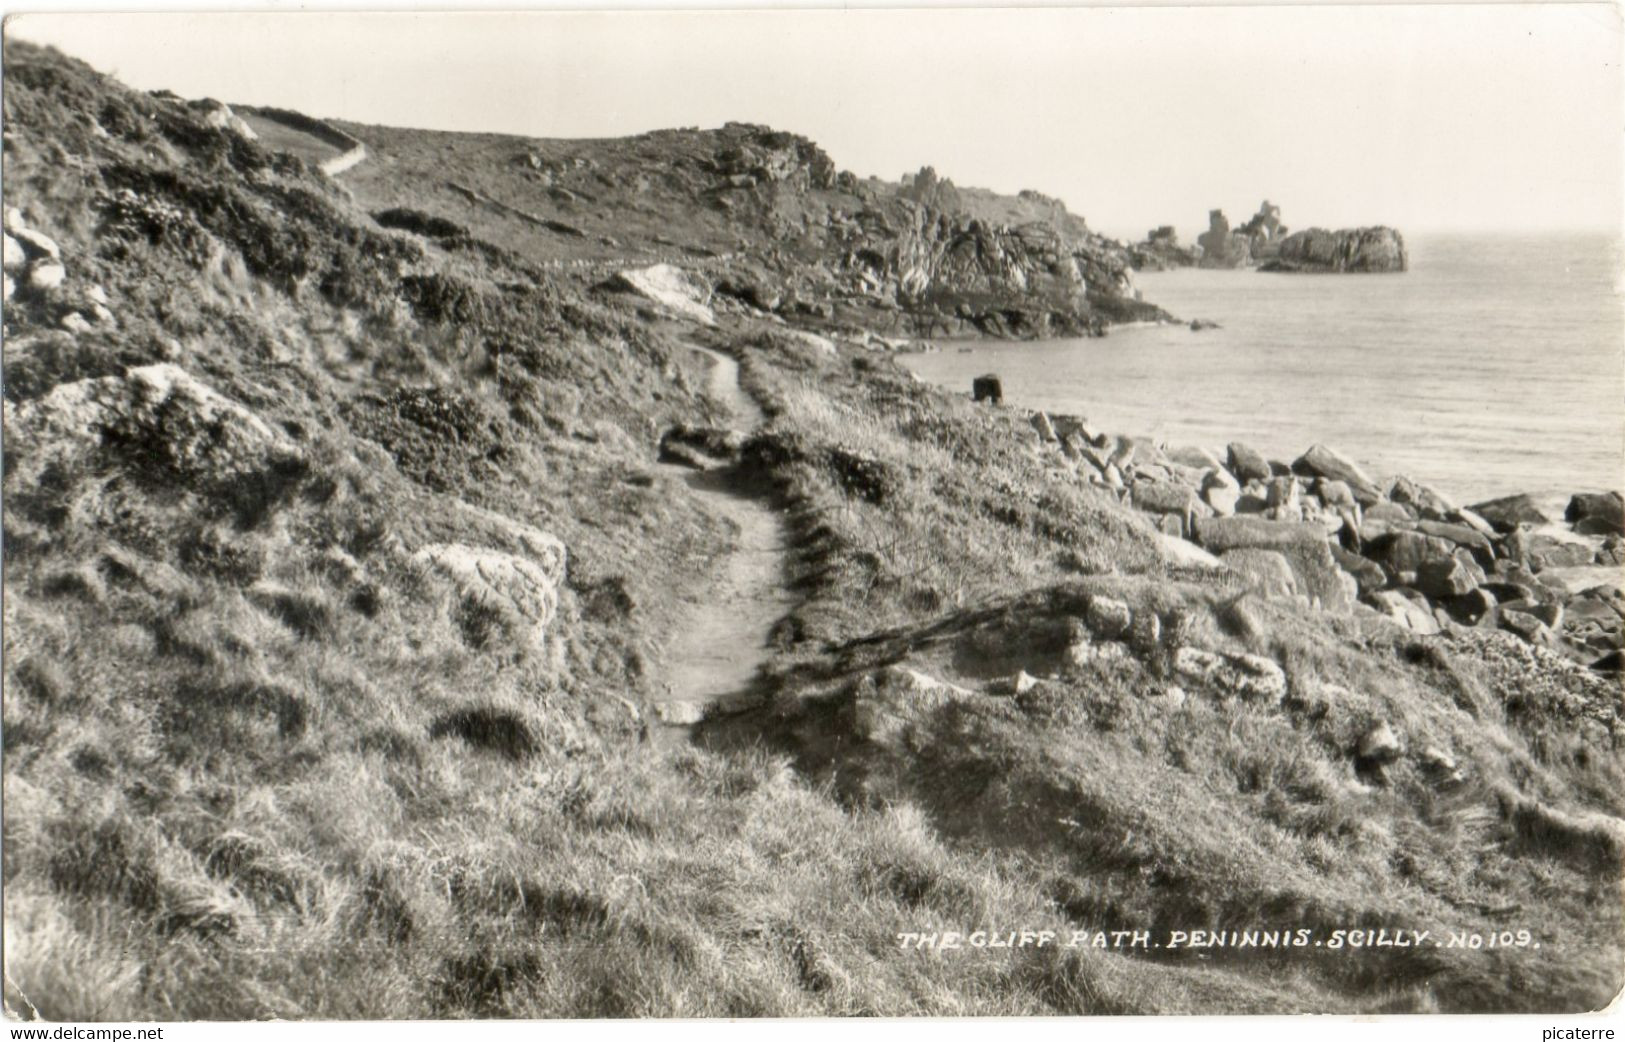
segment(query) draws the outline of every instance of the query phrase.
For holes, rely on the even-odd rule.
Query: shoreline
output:
[[[1466,505],[1400,474],[1374,481],[1360,466],[1333,448],[1317,442],[1290,462],[1265,457],[1241,442],[1230,442],[1223,457],[1209,449],[1092,431],[1083,419],[1025,409],[1042,451],[1053,450],[1081,479],[1150,517],[1162,534],[1191,543],[1272,590],[1336,612],[1363,604],[1420,636],[1433,636],[1457,626],[1505,630],[1604,672],[1619,673],[1625,640],[1625,502],[1618,491],[1573,493],[1561,516],[1548,515],[1530,495],[1521,492]]]
[[[1188,564],[1233,568],[1268,594],[1296,597],[1308,606],[1346,613],[1362,604],[1422,638],[1460,627],[1504,630],[1603,672],[1618,673],[1625,636],[1625,506],[1619,490],[1572,491],[1560,511],[1549,510],[1553,497],[1518,491],[1466,504],[1401,474],[1375,479],[1349,457],[1318,441],[1290,460],[1274,458],[1232,439],[1223,451],[1100,430],[1083,417],[1003,402],[986,405],[1025,418],[1053,475],[1090,485],[1146,516],[1165,538],[1171,555]]]
[[[1527,496],[1552,513],[1560,515],[1570,498],[1576,494],[1606,494],[1618,490],[1600,485],[1586,484],[1582,482],[1566,488],[1552,487],[1544,489],[1510,485],[1486,490],[1472,497],[1480,500],[1516,496]],[[1032,414],[1071,415],[1027,403],[1006,393],[1004,406]],[[1256,430],[1225,435],[1225,444],[1238,440],[1251,439],[1259,444],[1274,440],[1267,433]],[[923,375],[908,369],[921,380],[950,393],[964,393],[965,389]],[[900,363],[912,358],[947,353],[938,351],[898,351],[893,355]],[[1380,467],[1381,472],[1390,478],[1400,476],[1400,472],[1386,467]],[[1164,440],[1172,443],[1173,439],[1159,439],[1143,433],[1132,437],[1151,440]],[[1002,342],[976,341],[991,346],[1004,346]],[[1151,428],[1154,432],[1161,426],[1160,422]],[[1436,486],[1438,482],[1428,481],[1427,485]]]
[[[1310,423],[1244,427],[1226,424],[1222,411],[1208,414],[1185,413],[1171,420],[1167,412],[1126,424],[1108,424],[1115,429],[1136,430],[1176,443],[1209,445],[1243,439],[1280,454],[1301,451],[1302,445],[1294,447],[1293,438],[1306,443],[1331,439],[1346,444],[1348,431],[1340,435]],[[1046,349],[1063,350],[1076,347],[1110,350],[1095,342],[1109,337],[1074,338],[1045,341],[1013,341],[979,338],[948,340],[943,347],[932,350],[892,349],[892,356],[918,379],[953,393],[965,393],[969,387],[971,374],[922,372],[910,363],[917,359],[925,362],[925,369],[937,368],[928,361],[934,356],[979,354],[985,351],[988,356],[1019,352],[1042,343]],[[1560,514],[1574,493],[1601,494],[1624,490],[1625,483],[1614,485],[1577,475],[1571,480],[1554,479],[1551,484],[1533,484],[1512,478],[1488,481],[1458,498],[1483,500],[1515,495],[1528,495],[1553,514]],[[1369,468],[1387,475],[1424,475],[1418,479],[1456,495],[1460,484],[1412,459],[1409,466],[1387,462],[1384,452],[1367,450],[1360,453]],[[1005,380],[1004,404],[1011,407],[1065,414],[1077,413],[1077,407],[1046,395],[1035,401],[1026,400],[1020,393],[1022,379],[1000,373],[996,359],[984,359],[989,371],[998,372]],[[1183,321],[1127,323],[1110,328],[1130,333],[1188,326]],[[1426,458],[1445,461],[1444,470],[1463,462],[1447,453],[1429,452]],[[1162,433],[1171,424],[1206,428],[1203,433]],[[1477,468],[1492,480],[1498,473],[1494,467]],[[1428,431],[1417,431],[1414,442],[1430,436]],[[1126,408],[1131,412],[1141,411],[1132,402]],[[1205,346],[1199,341],[1192,344],[1193,351]]]

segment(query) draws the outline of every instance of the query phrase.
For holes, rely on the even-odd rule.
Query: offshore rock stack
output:
[[[1149,231],[1145,241],[1126,247],[1128,259],[1137,270],[1157,271],[1183,267],[1227,269],[1254,267],[1267,272],[1304,273],[1392,273],[1408,271],[1408,254],[1402,234],[1390,227],[1377,226],[1330,231],[1316,227],[1291,234],[1280,218],[1280,207],[1265,200],[1252,218],[1233,230],[1222,208],[1209,211],[1209,229],[1200,235],[1195,247],[1180,247],[1174,227],[1165,225]]]
[[[1378,483],[1345,454],[1317,443],[1290,463],[1270,459],[1241,442],[1232,442],[1222,454],[1200,448],[1169,449],[1150,440],[1095,432],[1082,418],[1037,412],[1031,418],[1040,442],[1060,466],[1144,512],[1166,535],[1188,541],[1244,576],[1265,596],[1290,597],[1332,612],[1348,612],[1361,604],[1422,637],[1456,626],[1502,629],[1605,671],[1620,670],[1625,601],[1616,575],[1587,571],[1625,564],[1625,503],[1618,492],[1576,494],[1561,519],[1551,518],[1526,494],[1466,506],[1403,476]]]

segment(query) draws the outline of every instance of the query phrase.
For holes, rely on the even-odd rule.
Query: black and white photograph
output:
[[[1625,7],[1543,4],[464,10],[11,11],[4,22],[3,82],[3,1011],[14,1039],[23,1024],[997,1018],[1318,1014],[1371,1017],[1519,1013],[1525,1042],[1584,1037],[1625,986],[1625,275]]]

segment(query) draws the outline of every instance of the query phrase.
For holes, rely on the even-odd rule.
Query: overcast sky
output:
[[[136,87],[287,107],[371,123],[542,136],[612,136],[671,126],[714,126],[739,118],[810,135],[845,169],[892,178],[928,163],[960,184],[1057,194],[1101,231],[1138,236],[1154,224],[1173,223],[1188,237],[1205,225],[1207,209],[1222,206],[1237,224],[1267,196],[1293,227],[1388,223],[1409,231],[1621,227],[1622,14],[1609,4],[1491,6],[845,10],[491,14],[85,14],[18,16],[6,24],[19,37],[51,43]]]

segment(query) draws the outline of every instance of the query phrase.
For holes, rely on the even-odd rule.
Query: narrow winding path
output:
[[[713,706],[722,713],[748,707],[759,695],[759,669],[768,657],[767,641],[772,628],[793,607],[794,599],[786,588],[787,533],[781,516],[764,497],[744,491],[731,467],[695,471],[676,464],[662,464],[670,473],[679,474],[713,512],[725,517],[736,530],[735,539],[716,566],[714,584],[692,603],[668,649],[666,689],[655,700],[654,709],[662,723],[685,726],[700,721]],[[706,386],[708,394],[727,406],[732,425],[747,432],[757,429],[766,417],[738,384],[738,365],[733,359],[712,350],[689,345],[712,360]]]

